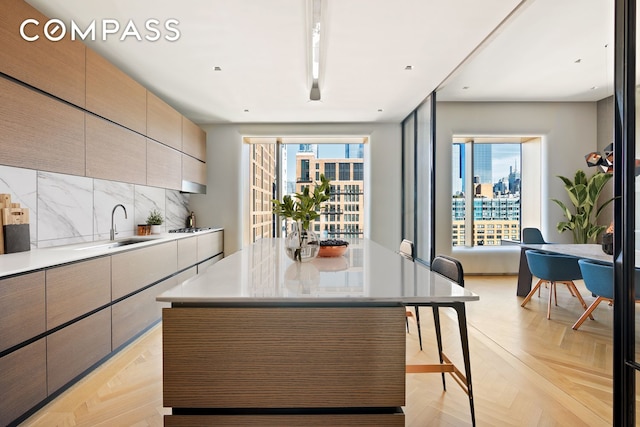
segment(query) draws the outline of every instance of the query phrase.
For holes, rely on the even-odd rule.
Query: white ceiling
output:
[[[46,15],[86,27],[91,20],[116,19],[124,27],[131,18],[144,37],[146,19],[178,19],[179,41],[137,41],[132,36],[121,42],[119,33],[88,44],[197,123],[390,122],[399,122],[444,81],[438,100],[598,100],[612,92],[613,0],[323,0],[320,84],[322,101],[310,101],[310,0],[83,0],[26,0]],[[496,27],[508,16],[508,22],[495,32]],[[459,66],[475,50],[469,61]],[[487,37],[489,42],[477,49]]]

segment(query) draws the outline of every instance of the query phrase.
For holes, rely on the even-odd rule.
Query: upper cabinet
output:
[[[181,190],[181,183],[182,177],[181,164],[182,154],[178,151],[149,139],[147,141],[147,185],[177,190]]]
[[[182,150],[182,116],[170,106],[151,92],[147,91],[147,136],[155,140],[165,144],[177,150]]]
[[[113,123],[87,113],[86,118],[86,176],[90,177],[145,185],[147,181],[147,145],[145,137]]]
[[[54,42],[49,40],[44,36],[43,27],[49,19],[24,1],[18,0],[8,0],[2,2],[2,13],[0,13],[0,38],[2,45],[0,52],[0,71],[21,81],[84,108],[85,102],[85,45],[78,41],[71,41],[68,32],[62,40]],[[34,41],[27,41],[21,35],[20,29],[22,24],[27,18],[33,20],[24,25],[23,31],[25,35]]]
[[[147,92],[145,88],[91,49],[86,49],[86,107],[89,111],[113,121],[142,134],[146,134],[147,126],[146,122],[147,112]]]
[[[0,140],[0,162],[6,165],[83,176],[85,171],[84,113],[80,110],[9,80],[0,77]]]
[[[206,133],[198,126],[185,117],[182,117],[182,150],[184,153],[203,161],[206,162]]]

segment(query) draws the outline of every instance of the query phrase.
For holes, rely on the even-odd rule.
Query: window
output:
[[[324,168],[324,174],[327,179],[332,180],[332,181],[336,179],[336,164],[334,163],[325,163]]]
[[[474,139],[466,138],[459,141],[454,138],[452,153],[452,241],[454,245],[476,246],[489,245],[500,245],[503,236],[502,229],[508,229],[510,234],[504,234],[505,238],[520,234],[520,203],[521,189],[520,182],[521,160],[521,142],[513,142],[517,137],[505,142],[497,141],[502,138],[482,138]],[[459,233],[454,235],[455,226],[462,228],[464,224],[472,227],[473,232],[464,240]],[[466,213],[472,213],[470,218]]]
[[[363,181],[363,163],[354,163],[353,168],[353,180],[356,181]]]
[[[309,160],[305,159],[301,159],[301,175],[299,181],[302,182],[308,182],[310,181],[309,170]]]
[[[351,177],[351,164],[349,163],[339,163],[339,180],[342,181],[349,181]]]
[[[313,188],[323,172],[332,182],[330,202],[325,205],[327,211],[322,213],[321,217],[313,222],[313,229],[320,232],[321,239],[333,238],[364,237],[365,215],[351,215],[347,218],[343,213],[348,209],[354,212],[364,211],[364,197],[356,197],[356,191],[364,195],[364,180],[354,181],[352,177],[352,170],[363,170],[364,152],[362,145],[328,143],[318,144],[300,144],[279,142],[275,137],[272,143],[254,142],[249,138],[244,138],[252,147],[248,158],[251,184],[249,191],[250,202],[248,206],[246,223],[253,231],[248,237],[255,240],[262,237],[285,236],[287,232],[287,221],[272,215],[271,200],[302,191],[306,187]],[[283,159],[283,164],[276,167],[277,158]],[[350,204],[346,203],[349,196],[355,201]],[[285,138],[291,140],[295,138]]]

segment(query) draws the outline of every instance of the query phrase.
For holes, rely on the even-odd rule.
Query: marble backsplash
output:
[[[136,234],[138,224],[144,224],[150,211],[156,209],[161,212],[165,220],[161,227],[162,231],[183,227],[189,212],[189,195],[172,190],[97,179],[4,166],[0,165],[0,193],[10,193],[13,201],[30,210],[30,238],[32,247],[39,248],[90,241],[108,239],[111,226],[111,214],[115,205],[120,204],[126,206],[127,218],[121,208],[115,210],[114,221],[117,237],[124,237]]]

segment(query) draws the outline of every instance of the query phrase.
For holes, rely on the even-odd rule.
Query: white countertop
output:
[[[414,304],[434,302],[454,302],[479,300],[478,296],[441,276],[432,272],[426,267],[408,260],[376,243],[366,239],[353,241],[344,256],[333,258],[317,258],[307,263],[296,263],[289,259],[285,253],[282,239],[263,239],[223,259],[210,267],[204,272],[157,296],[157,301],[189,305],[270,305],[304,304],[315,305],[340,302],[347,304],[370,305],[394,303],[403,304]]]
[[[111,242],[108,240],[96,241],[38,249],[33,249],[29,251],[0,255],[0,277],[15,275],[54,266],[122,252],[162,243],[195,236],[206,233],[219,231],[223,228],[215,228],[195,233],[167,233],[145,236],[132,236],[115,239],[116,242],[133,238],[144,240],[149,240],[140,243],[112,248],[98,247]]]

